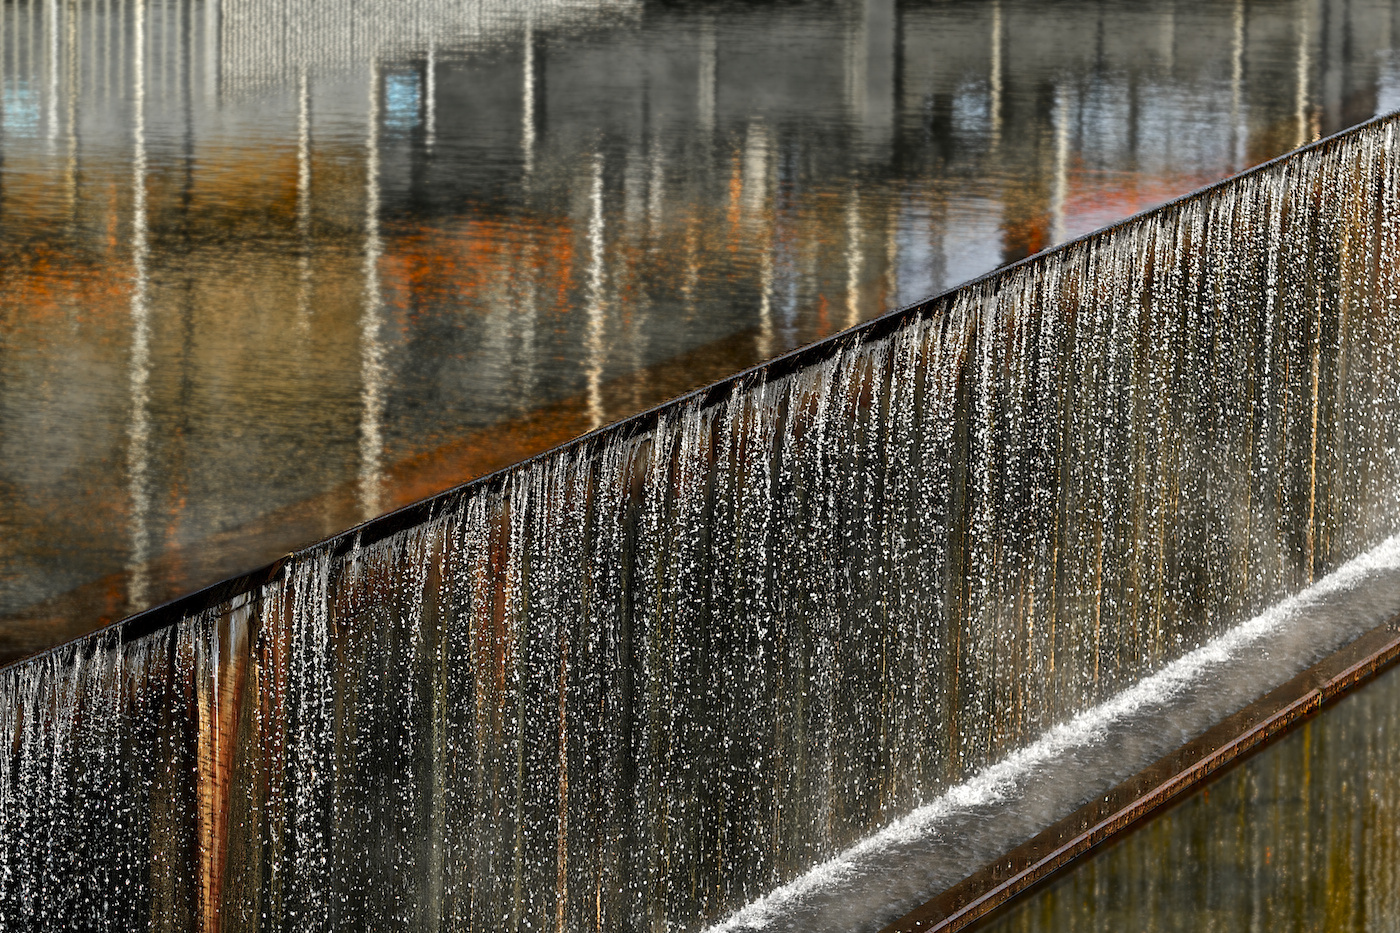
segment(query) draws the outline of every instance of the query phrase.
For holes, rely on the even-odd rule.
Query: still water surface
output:
[[[618,0],[424,1],[351,4],[272,0],[10,0],[0,7],[0,660],[21,656],[291,550],[398,505],[497,468],[739,369],[1185,192],[1400,103],[1400,14],[1390,0],[1164,3],[871,0],[763,5]]]

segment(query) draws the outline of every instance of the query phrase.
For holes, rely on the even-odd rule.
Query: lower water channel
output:
[[[1400,923],[1400,742],[1400,668],[1390,672],[1303,725],[1047,887],[1015,904],[980,930],[990,933],[1121,931],[1332,931],[1352,933],[1395,929]]]

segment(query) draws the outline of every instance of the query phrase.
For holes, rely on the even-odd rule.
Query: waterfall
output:
[[[0,734],[11,738],[0,764],[0,927],[191,930],[698,930],[811,869],[1079,714],[1309,585],[1400,531],[1400,119],[1385,117],[1206,190],[881,319],[299,553],[268,569],[0,671]]]

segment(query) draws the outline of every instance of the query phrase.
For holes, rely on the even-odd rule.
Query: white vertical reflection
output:
[[[81,60],[78,50],[78,31],[81,6],[75,4],[65,14],[65,60],[64,97],[65,101],[64,116],[66,150],[63,177],[66,214],[70,221],[76,220],[77,200],[77,105],[80,86],[79,79]]]
[[[128,45],[127,26],[127,0],[117,0],[119,4],[115,18],[116,22],[117,36],[113,66],[113,73],[110,83],[120,89],[125,77],[126,63],[125,57]]]
[[[59,78],[60,56],[57,0],[47,0],[44,9],[45,27],[47,31],[48,42],[46,46],[48,79],[47,108],[47,138],[50,144],[54,143],[57,137],[59,116]]]
[[[854,119],[862,123],[867,115],[869,102],[868,79],[870,66],[868,18],[865,14],[868,0],[856,5],[855,21],[847,36],[845,55],[845,83],[848,108]]]
[[[1243,168],[1245,159],[1245,134],[1241,119],[1244,54],[1245,22],[1244,0],[1235,0],[1233,15],[1232,70],[1231,135],[1232,141],[1233,169],[1237,171]]]
[[[767,195],[768,164],[770,147],[768,130],[760,123],[755,122],[749,125],[746,132],[743,159],[742,192],[744,213],[750,219],[756,219],[762,212]]]
[[[756,342],[757,355],[761,361],[772,356],[774,341],[774,327],[772,317],[772,298],[774,271],[774,242],[776,231],[767,231],[762,243],[760,257],[760,324]]]
[[[299,78],[298,134],[297,153],[298,161],[296,214],[299,249],[298,262],[297,323],[302,330],[309,328],[311,264],[311,189],[310,86],[308,73],[303,66]]]
[[[522,152],[524,172],[527,177],[532,173],[536,143],[535,110],[533,16],[527,15],[524,28],[522,110]]]
[[[81,77],[81,96],[86,100],[90,100],[96,95],[96,70],[94,66],[98,59],[96,40],[97,15],[96,10],[97,0],[89,0],[84,4],[75,5],[74,12],[79,24],[77,30],[78,36],[79,56],[78,61],[82,63],[77,70]],[[87,12],[86,19],[81,15],[85,7]]]
[[[149,441],[151,432],[149,407],[150,331],[148,300],[148,243],[146,181],[147,163],[144,134],[145,86],[145,0],[134,0],[133,49],[133,206],[132,239],[133,281],[131,299],[132,341],[129,368],[129,387],[131,402],[131,417],[128,433],[128,492],[131,503],[130,529],[131,547],[127,566],[128,588],[128,609],[133,612],[145,607],[148,600],[149,581],[146,568],[151,550],[149,516],[151,506]]]
[[[1003,45],[1002,12],[1000,0],[993,0],[992,9],[991,42],[989,84],[989,128],[993,149],[1000,143],[1003,96],[1003,68],[1002,57]]]
[[[601,390],[603,359],[604,303],[603,299],[604,261],[603,168],[603,156],[599,153],[594,155],[590,204],[591,208],[588,234],[590,257],[588,270],[586,362],[588,410],[591,430],[602,426],[604,418]]]
[[[359,494],[362,516],[367,519],[380,513],[382,496],[382,424],[384,405],[384,352],[380,337],[382,302],[378,272],[382,246],[378,220],[380,201],[380,162],[378,125],[380,117],[380,69],[377,61],[371,61],[370,86],[366,156],[366,199],[363,308],[361,320],[362,359]]]
[[[743,187],[744,207],[754,227],[753,234],[760,250],[760,315],[756,346],[758,357],[763,360],[771,356],[773,344],[772,304],[774,231],[771,224],[766,223],[765,207],[767,201],[771,175],[770,154],[772,147],[766,127],[756,123],[749,126],[746,138]]]
[[[159,65],[158,97],[163,97],[169,93],[170,34],[170,4],[169,0],[159,3],[160,13],[160,18],[158,26],[159,43],[158,52],[154,57],[158,59]]]
[[[707,17],[700,24],[697,103],[698,122],[701,133],[707,136],[714,130],[716,112],[716,76],[717,43],[713,20]]]
[[[1307,143],[1311,137],[1308,115],[1308,102],[1310,59],[1309,54],[1311,41],[1309,23],[1311,4],[1306,0],[1300,0],[1298,8],[1298,48],[1297,52],[1295,120],[1297,127],[1296,147]]]
[[[103,61],[103,100],[109,100],[112,96],[114,84],[120,86],[121,78],[117,70],[123,54],[124,46],[121,41],[121,21],[124,17],[124,3],[114,12],[113,0],[104,0]]]
[[[37,46],[35,24],[37,3],[33,2],[25,5],[25,36],[22,46],[23,63],[18,73],[26,75],[33,74],[39,66],[38,59],[40,52]]]
[[[435,145],[436,108],[436,71],[435,48],[429,44],[425,69],[424,93],[425,97],[425,138],[426,146],[430,149]]]
[[[203,16],[204,36],[204,65],[205,75],[204,79],[206,96],[211,102],[217,98],[219,75],[220,50],[219,46],[220,34],[221,0],[205,0]]]
[[[847,328],[855,326],[861,319],[859,293],[863,268],[863,255],[861,251],[861,209],[859,188],[855,188],[852,193],[847,212],[846,262],[847,268],[847,315],[845,324]]]
[[[11,14],[11,10],[8,4],[0,4],[0,134],[4,134],[7,118],[5,101],[9,63],[9,57],[7,53],[9,31],[8,24]],[[0,211],[2,217],[4,211]]]
[[[1069,158],[1069,94],[1062,85],[1056,90],[1053,118],[1055,133],[1055,160],[1051,196],[1051,214],[1052,224],[1049,246],[1063,242],[1066,234],[1067,175]]]
[[[184,1],[175,4],[173,34],[170,44],[175,82],[178,88],[188,88],[186,81],[186,69],[192,65],[191,57],[188,53],[185,40],[186,32],[186,13],[192,14]]]
[[[652,136],[651,145],[650,164],[651,170],[648,194],[648,218],[653,241],[659,233],[663,218],[663,207],[665,175],[664,157],[660,134]]]

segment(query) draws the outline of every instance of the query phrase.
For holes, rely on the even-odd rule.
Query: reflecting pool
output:
[[[1169,3],[885,0],[767,4],[601,0],[374,0],[360,4],[278,0],[9,0],[0,7],[0,660],[18,657],[291,550],[416,498],[498,468],[739,369],[1160,202],[1400,103],[1400,16],[1391,0]]]

